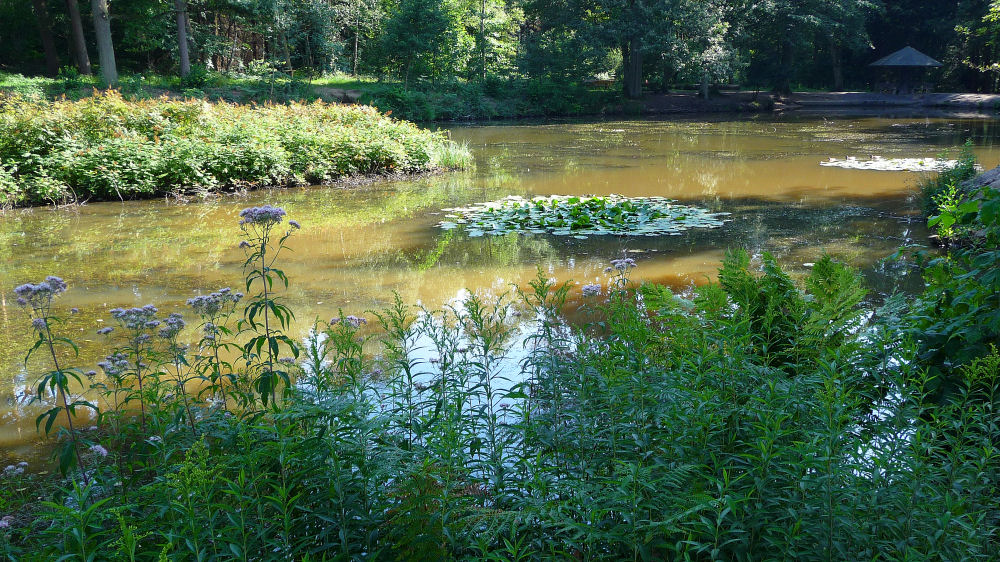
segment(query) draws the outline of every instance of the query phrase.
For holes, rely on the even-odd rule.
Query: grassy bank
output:
[[[58,278],[18,288],[39,342],[28,369],[40,379],[41,425],[66,419],[67,408],[93,409],[95,430],[63,429],[58,459],[63,476],[47,477],[62,489],[43,502],[11,501],[0,536],[0,551],[31,561],[66,555],[142,560],[211,558],[432,560],[451,559],[526,560],[848,560],[901,559],[991,560],[1000,547],[996,409],[1000,402],[1000,356],[995,348],[997,305],[966,318],[968,299],[949,283],[979,283],[983,299],[997,299],[997,269],[938,269],[927,263],[928,291],[910,303],[897,295],[873,311],[858,272],[822,257],[803,281],[795,282],[767,254],[754,263],[744,251],[730,252],[715,283],[680,296],[654,284],[638,288],[628,282],[635,260],[614,260],[602,282],[576,290],[540,277],[518,292],[499,297],[470,296],[456,308],[433,312],[399,303],[379,311],[344,311],[303,343],[285,337],[290,312],[280,301],[286,276],[278,270],[284,240],[299,229],[279,208],[247,208],[238,219],[244,247],[247,296],[225,289],[193,299],[185,311],[158,311],[153,306],[113,311],[114,321],[101,330],[110,356],[91,379],[62,362],[57,319],[74,301]],[[988,192],[975,212],[993,238],[967,254],[951,254],[956,265],[996,252],[998,194]],[[571,300],[592,323],[570,325],[560,314]],[[91,404],[67,402],[92,383],[99,398]],[[943,340],[928,322],[948,323],[957,330]],[[4,485],[24,487],[15,464]],[[520,319],[531,319],[528,335],[518,336]],[[985,325],[995,330],[984,339],[971,333]]]
[[[398,82],[340,75],[309,78],[293,78],[283,74],[255,76],[233,76],[206,71],[189,79],[151,75],[129,75],[122,78],[118,87],[126,99],[156,98],[165,95],[181,98],[194,98],[235,103],[287,103],[293,101],[315,101],[360,103],[374,106],[399,118],[415,121],[507,119],[525,117],[592,115],[606,113],[639,112],[639,106],[624,102],[619,89],[592,89],[581,84],[559,83],[548,80],[493,80],[482,83],[457,80],[434,82],[419,81],[408,85]],[[58,78],[32,77],[0,73],[0,91],[42,99],[79,99],[90,96],[102,86],[95,77],[70,76]]]
[[[151,197],[171,193],[202,193],[267,186],[284,186],[330,182],[361,175],[410,173],[468,166],[470,153],[438,134],[386,116],[370,107],[327,104],[322,102],[253,106],[160,98],[128,101],[116,92],[97,93],[77,101],[40,99],[18,96],[0,98],[0,206]]]

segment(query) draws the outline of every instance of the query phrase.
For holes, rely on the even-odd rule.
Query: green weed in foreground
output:
[[[41,512],[15,518],[0,530],[0,546],[9,557],[38,561],[64,555],[87,559],[588,560],[992,560],[998,548],[1000,454],[994,414],[1000,392],[996,350],[967,367],[968,381],[938,404],[926,400],[931,387],[910,338],[893,326],[909,322],[903,301],[895,297],[873,315],[866,310],[859,273],[823,257],[800,286],[765,255],[758,264],[743,251],[728,254],[718,283],[681,296],[653,284],[637,289],[627,281],[635,260],[614,260],[604,286],[588,285],[580,298],[596,322],[584,327],[569,326],[560,314],[571,289],[541,276],[516,296],[473,296],[442,312],[410,307],[400,301],[365,318],[349,315],[318,323],[296,361],[273,365],[283,340],[262,318],[289,314],[274,299],[284,280],[267,259],[285,216],[275,208],[245,210],[243,219],[268,228],[266,235],[247,231],[247,286],[261,292],[244,302],[225,289],[191,303],[203,320],[191,367],[210,386],[198,401],[180,390],[173,375],[175,334],[159,335],[159,318],[147,318],[135,334],[118,334],[122,346],[141,339],[137,357],[126,354],[119,383],[142,403],[102,407],[94,445],[84,453],[89,485],[75,469]],[[212,359],[222,343],[235,345],[236,361]],[[246,301],[241,333],[224,320]],[[382,352],[373,357],[363,353],[366,341],[381,341]]]
[[[254,106],[162,99],[127,101],[113,90],[78,101],[46,101],[16,96],[0,98],[0,207],[74,201],[142,198],[172,193],[203,193],[268,186],[284,186],[325,183],[357,175],[408,173],[469,166],[470,153],[439,134],[386,116],[367,106],[345,106],[322,103]]]

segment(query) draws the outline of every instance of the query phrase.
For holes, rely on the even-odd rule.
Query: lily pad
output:
[[[724,224],[727,213],[715,213],[700,207],[679,204],[675,201],[661,197],[625,197],[617,195],[599,196],[569,196],[551,195],[528,199],[516,196],[468,207],[444,209],[452,220],[439,222],[439,228],[448,229],[464,226],[470,236],[496,235],[508,232],[546,233],[559,236],[572,236],[578,240],[597,235],[629,236],[634,235],[654,236],[677,235],[691,228],[718,228]]]

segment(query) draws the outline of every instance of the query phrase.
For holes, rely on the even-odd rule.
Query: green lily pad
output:
[[[691,228],[718,228],[724,224],[727,213],[715,213],[703,208],[679,204],[672,200],[661,197],[638,197],[630,198],[616,195],[583,197],[555,195],[530,199],[516,196],[469,207],[445,209],[450,219],[437,225],[446,230],[464,226],[469,236],[497,235],[509,232],[545,233],[584,239],[594,235],[643,236],[677,235]]]

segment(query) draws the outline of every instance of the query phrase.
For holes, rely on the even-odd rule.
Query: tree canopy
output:
[[[0,0],[0,70],[32,74],[100,71],[107,83],[116,80],[115,66],[125,72],[156,72],[198,76],[210,71],[250,74],[272,72],[305,75],[338,72],[397,79],[406,83],[447,80],[494,81],[522,79],[580,83],[600,77],[613,77],[628,96],[684,84],[735,83],[748,87],[785,91],[798,87],[842,89],[870,86],[874,79],[866,64],[909,44],[945,64],[936,77],[943,88],[974,91],[1000,90],[1000,3],[995,0],[897,0],[475,0],[133,0],[119,3],[42,0]]]

